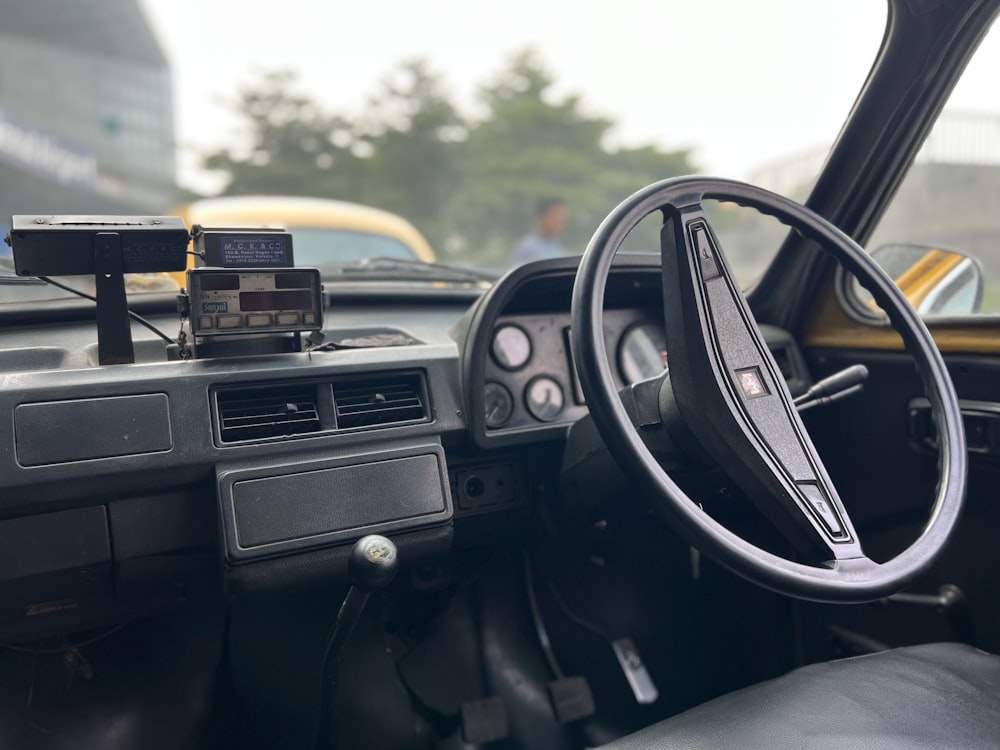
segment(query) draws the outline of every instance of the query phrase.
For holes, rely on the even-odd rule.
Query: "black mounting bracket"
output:
[[[100,232],[95,235],[94,248],[94,267],[99,365],[135,363],[129,314],[126,298],[122,237],[117,232]]]

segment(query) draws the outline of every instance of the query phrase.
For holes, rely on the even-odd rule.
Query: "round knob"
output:
[[[398,568],[398,553],[395,544],[387,538],[379,535],[369,535],[358,540],[352,547],[349,558],[349,574],[353,585],[368,591],[381,589],[389,585],[396,575]]]

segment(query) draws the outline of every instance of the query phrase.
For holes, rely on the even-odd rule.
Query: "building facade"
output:
[[[173,110],[169,64],[136,0],[0,0],[0,177],[0,224],[7,226],[12,213],[162,213],[175,197]]]

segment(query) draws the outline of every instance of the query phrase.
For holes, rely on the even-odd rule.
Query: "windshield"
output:
[[[325,267],[328,260],[411,259],[497,271],[534,258],[579,254],[607,212],[640,186],[675,174],[706,173],[743,179],[801,198],[808,191],[870,68],[883,33],[887,9],[878,0],[663,3],[646,0],[570,5],[560,0],[512,0],[491,11],[487,29],[479,5],[458,0],[341,4],[247,0],[237,6],[191,0],[8,1],[0,32],[0,218],[18,214],[169,214],[170,208],[217,196],[346,201],[405,218],[426,241],[420,253],[393,235],[342,228],[293,228],[297,262]],[[718,230],[743,283],[751,284],[770,260],[783,232],[721,205]],[[35,283],[18,290],[11,283],[0,286],[1,303],[61,297],[65,292]],[[658,252],[656,218],[634,231],[626,250]],[[131,279],[130,295],[174,289],[165,274]],[[2,247],[0,273],[10,267],[10,248]]]
[[[418,260],[417,254],[400,239],[383,235],[366,232],[307,227],[287,227],[293,236],[295,260],[298,265],[315,267],[333,272],[346,262],[356,262],[366,259],[383,257],[407,260]]]

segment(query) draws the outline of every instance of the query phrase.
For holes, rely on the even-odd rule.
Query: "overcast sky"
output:
[[[207,188],[194,167],[197,153],[233,141],[235,125],[224,104],[240,84],[253,80],[255,70],[292,69],[299,73],[304,89],[329,106],[356,111],[390,68],[401,59],[424,56],[445,78],[460,102],[470,102],[475,86],[495,74],[512,52],[530,45],[539,51],[563,92],[580,93],[588,110],[613,118],[620,125],[615,136],[626,144],[653,142],[665,148],[694,148],[694,159],[704,172],[747,179],[758,166],[831,143],[868,71],[882,35],[886,8],[880,0],[763,0],[754,3],[729,0],[615,0],[608,2],[549,0],[299,0],[140,0],[173,66],[178,141],[182,145],[181,182]],[[996,104],[995,65],[982,75],[995,101],[983,102],[970,95],[967,108],[986,108]]]

